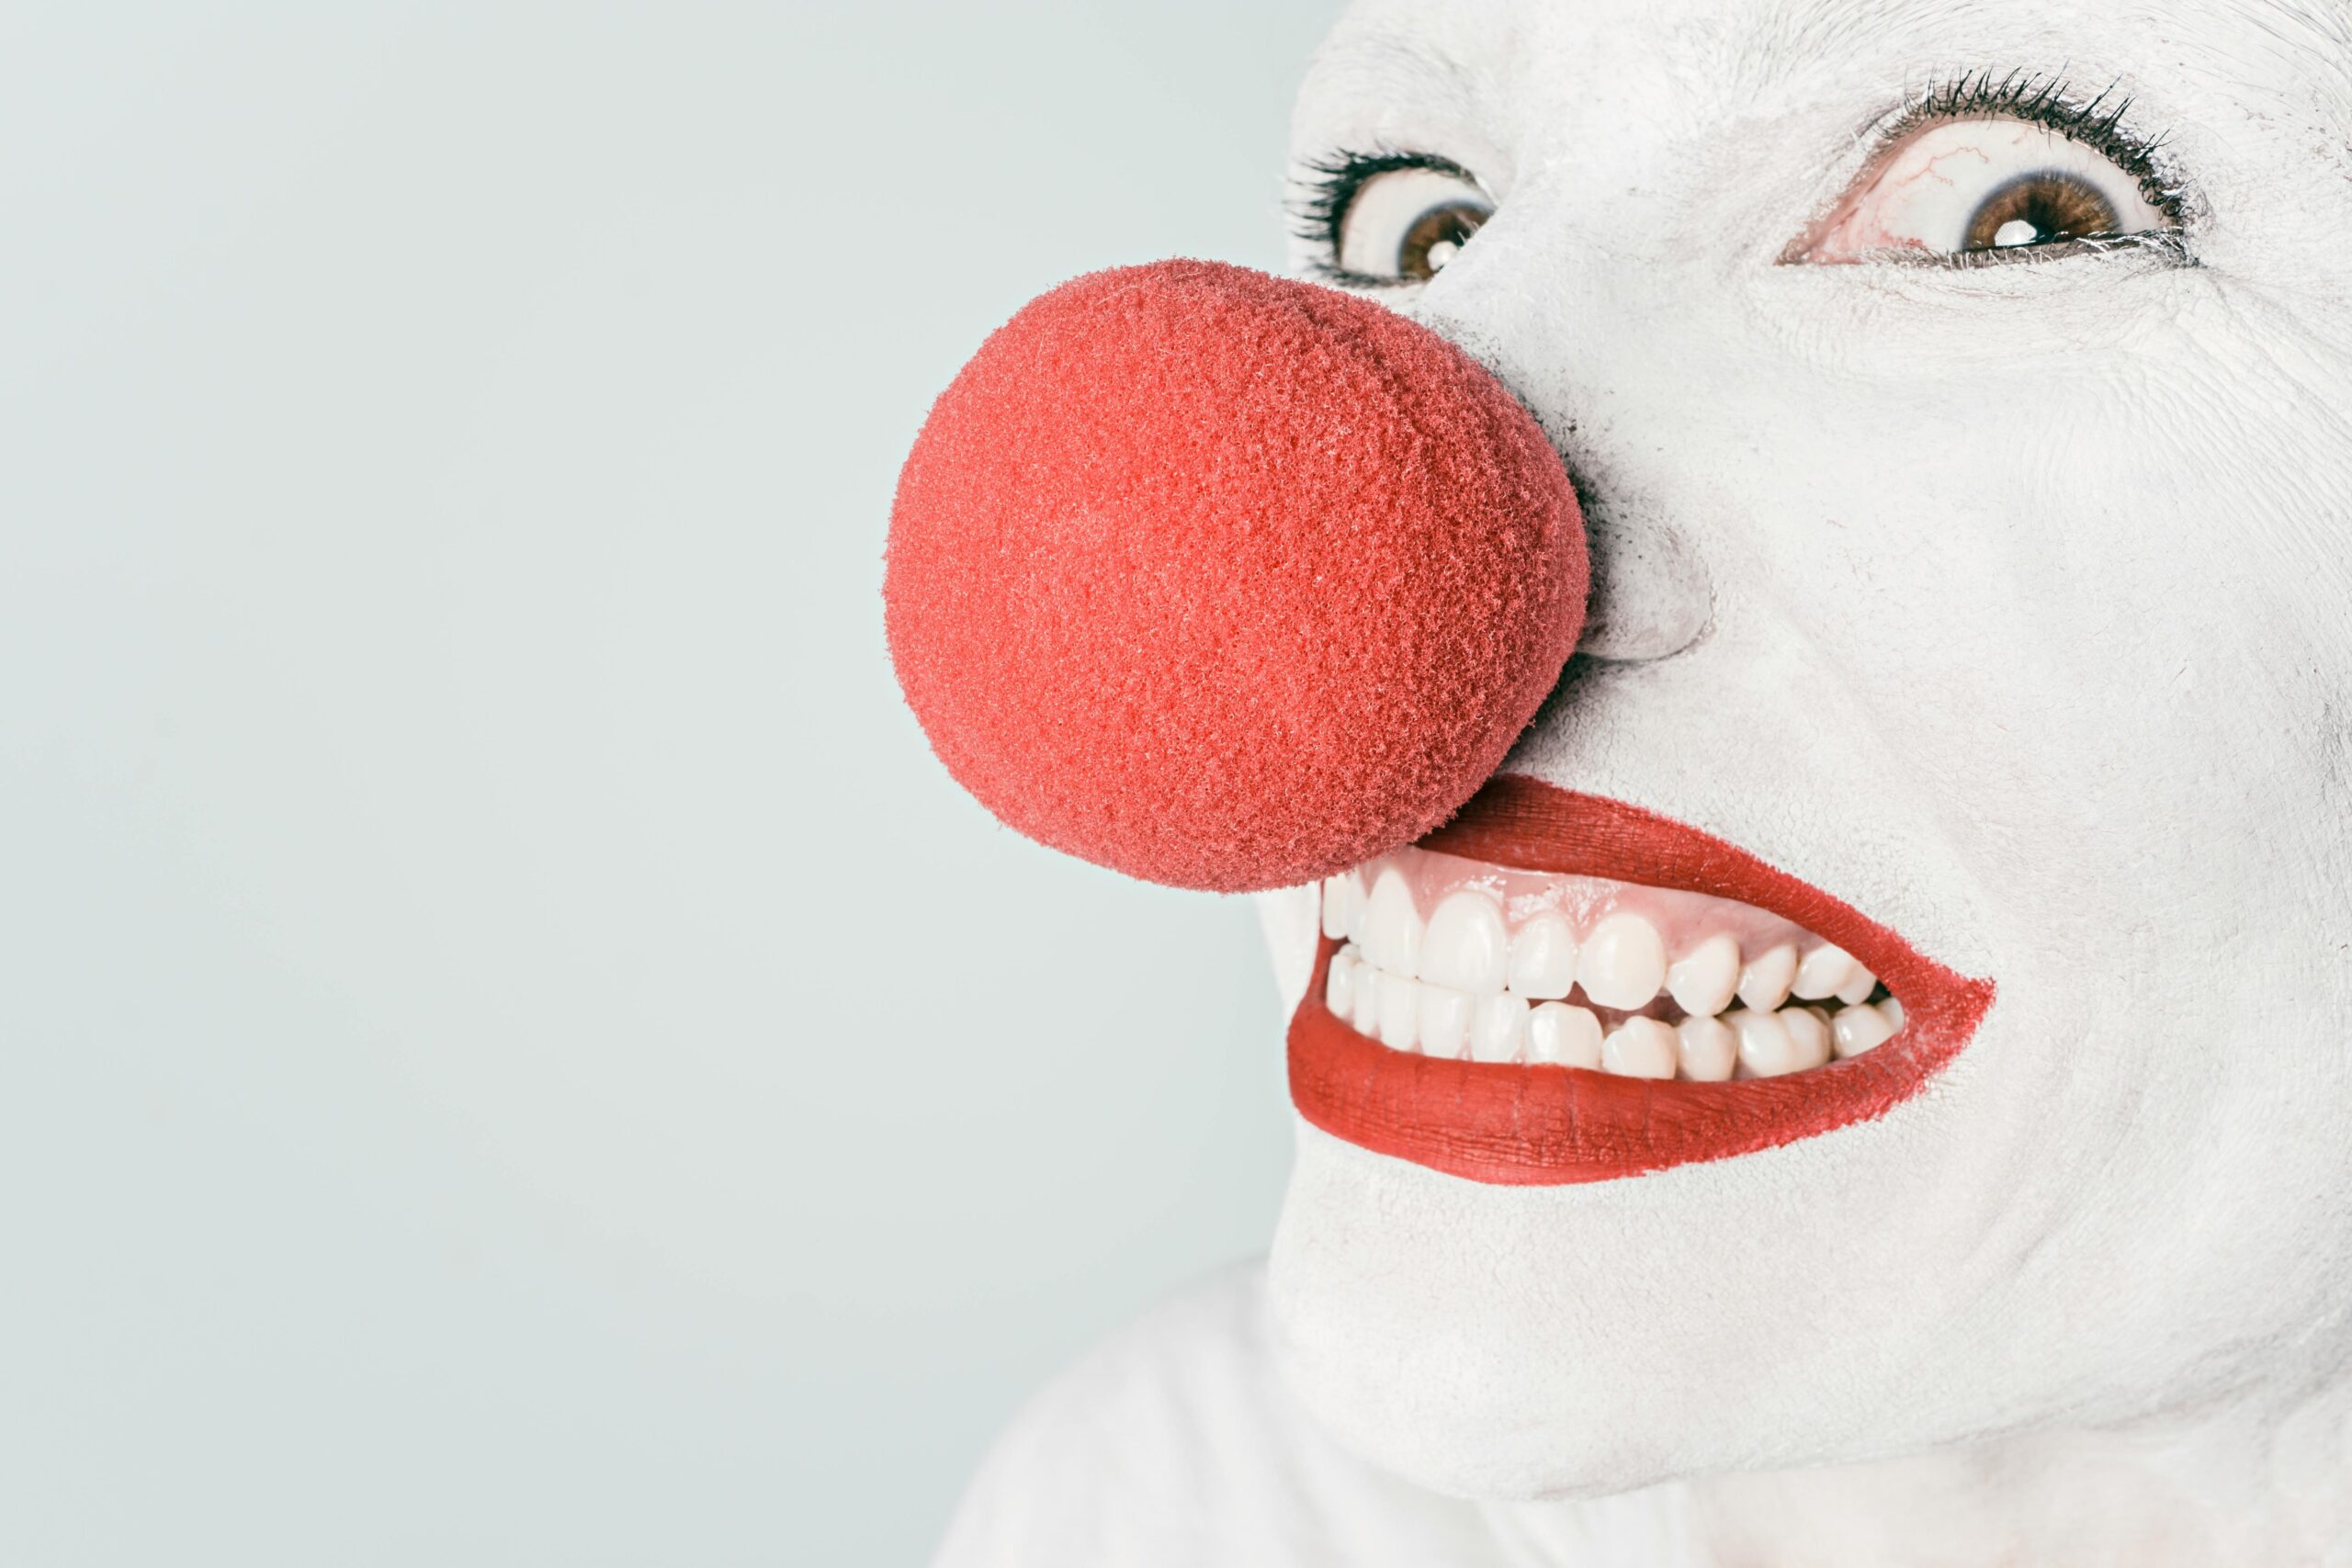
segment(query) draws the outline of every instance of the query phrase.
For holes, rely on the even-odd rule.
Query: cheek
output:
[[[1946,424],[1969,429],[1966,446],[1880,423],[1840,489],[1885,501],[1853,558],[1844,615],[1820,618],[1790,600],[1788,618],[1811,621],[1836,681],[1861,705],[1853,723],[1897,761],[1872,789],[1924,780],[1917,825],[1955,852],[1958,869],[1983,895],[1977,917],[2009,1007],[1980,1043],[1988,1068],[2008,1025],[2030,1019],[2038,1039],[2062,1038],[2075,1070],[2054,1094],[2177,1100],[2220,1119],[2229,1100],[2210,1054],[2267,1018],[2265,1050],[2287,1049],[2276,1029],[2282,1001],[2309,997],[2315,923],[2333,927],[2341,897],[2312,877],[2312,824],[2330,819],[2341,673],[2341,570],[2303,551],[2304,519],[2342,512],[2310,492],[2322,432],[2284,435],[2273,420],[2254,427],[2243,412],[2270,404],[2183,362],[2108,377],[2081,373],[2025,398],[1956,400]],[[2318,1037],[2299,1022],[2292,1049]]]

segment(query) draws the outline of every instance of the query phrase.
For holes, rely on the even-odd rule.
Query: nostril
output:
[[[1588,495],[1586,514],[1590,577],[1587,619],[1577,652],[1589,658],[1619,662],[1656,661],[1679,653],[1701,639],[1713,619],[1713,599],[1710,574],[1687,536],[1662,520],[1634,510],[1613,508]]]

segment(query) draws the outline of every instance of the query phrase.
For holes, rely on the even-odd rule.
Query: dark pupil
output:
[[[1417,219],[1403,236],[1399,248],[1398,273],[1402,278],[1424,280],[1433,276],[1480,228],[1488,213],[1475,204],[1456,202],[1432,209]]]
[[[1970,251],[2003,248],[1997,237],[2006,226],[2022,220],[2035,231],[2027,244],[2115,233],[2120,220],[2111,203],[2093,186],[2072,174],[2052,171],[2022,175],[2005,184],[1987,197],[1969,220],[1963,248]]]

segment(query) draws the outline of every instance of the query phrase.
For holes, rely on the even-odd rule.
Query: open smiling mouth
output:
[[[1309,1122],[1348,1142],[1465,1179],[1500,1184],[1553,1185],[1607,1179],[1770,1148],[1878,1116],[1919,1090],[1963,1047],[1992,1000],[1994,987],[1935,963],[1857,910],[1728,843],[1637,807],[1506,773],[1492,780],[1455,819],[1420,841],[1324,885],[1323,934],[1312,979],[1288,1031],[1293,1101]]]

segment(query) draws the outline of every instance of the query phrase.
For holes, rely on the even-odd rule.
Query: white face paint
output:
[[[1697,825],[1838,896],[1999,995],[1973,1042],[1927,1091],[1884,1116],[1768,1152],[1576,1187],[1490,1187],[1366,1152],[1306,1126],[1272,1269],[1288,1368],[1308,1403],[1348,1444],[1429,1486],[1485,1497],[1615,1491],[1674,1475],[1872,1460],[2016,1431],[2112,1424],[2211,1406],[2288,1408],[2337,1380],[2352,1345],[2352,868],[2346,864],[2352,657],[2352,54],[2345,11],[2274,0],[1986,0],[1962,5],[1838,0],[1378,0],[1352,11],[1311,69],[1295,125],[1300,168],[1353,152],[1442,159],[1422,194],[1464,203],[1423,282],[1382,295],[1481,356],[1530,404],[1588,493],[1597,598],[1584,651],[1509,767]],[[2003,265],[1936,262],[2006,179],[2053,168],[2105,199],[2124,229],[2171,220],[2112,150],[2163,138],[2153,172],[2179,187],[2179,243],[2026,246],[2078,190],[2052,186],[1990,225]],[[2109,140],[2075,142],[1964,107],[1885,147],[1868,129],[1950,82],[2064,70],[2075,104],[2109,86],[2131,102]],[[1295,997],[1316,934],[1310,899],[1268,897],[1276,955]],[[1305,239],[1302,266],[1340,259]]]

